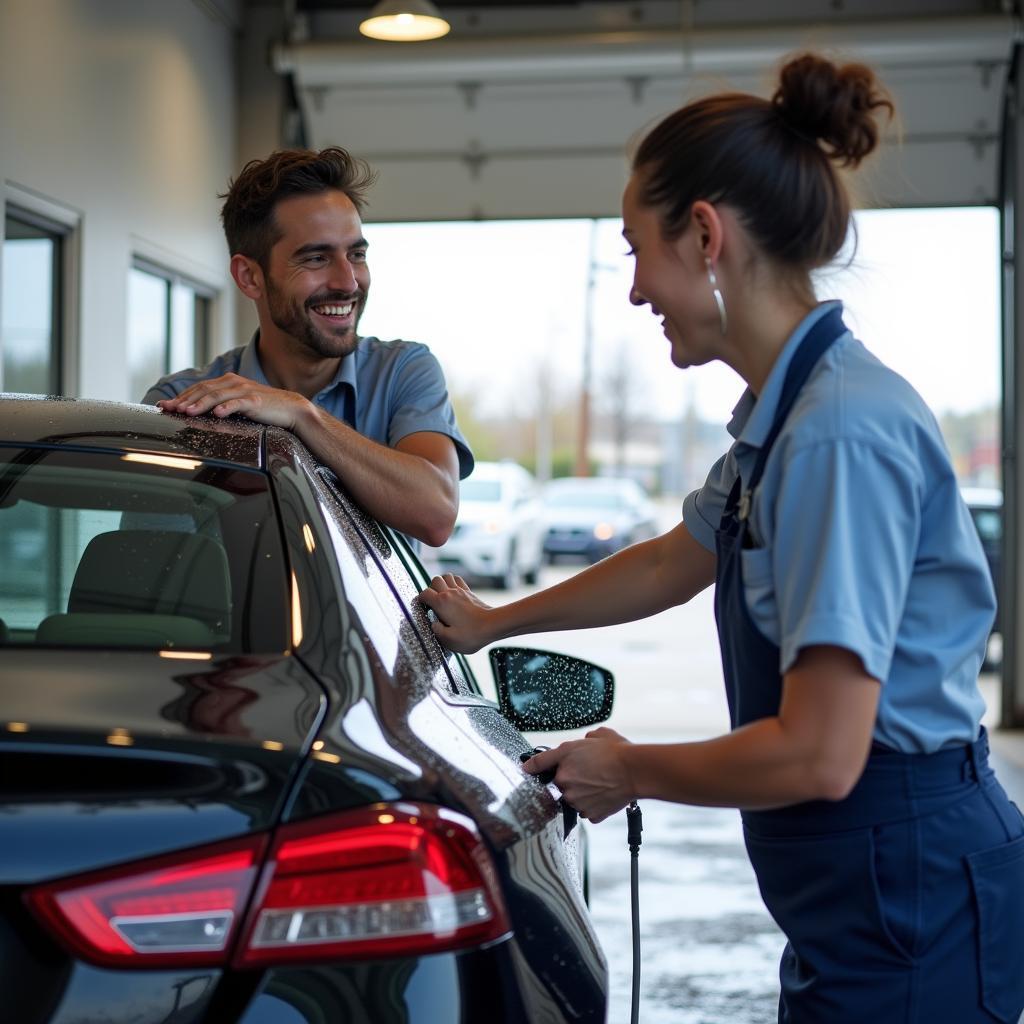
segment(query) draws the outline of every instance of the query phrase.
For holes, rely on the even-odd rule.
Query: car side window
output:
[[[335,475],[327,469],[321,468],[318,475],[376,558],[401,607],[418,635],[429,658],[443,668],[451,689],[454,693],[480,695],[480,689],[464,659],[443,649],[431,629],[426,609],[417,598],[429,581],[425,571],[407,541],[399,534],[384,527],[366,514],[350,499]]]
[[[440,644],[429,625],[434,612],[428,612],[418,600],[418,596],[429,584],[429,576],[418,557],[399,534],[395,538],[395,551],[404,564],[413,585],[410,599],[421,616],[422,630],[427,634],[426,642],[435,647],[444,664],[458,692],[470,692],[478,695],[481,691],[479,685],[464,656],[460,654],[447,651]],[[421,627],[417,621],[417,629]]]

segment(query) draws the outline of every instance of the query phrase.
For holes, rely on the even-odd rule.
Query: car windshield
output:
[[[460,501],[497,503],[501,500],[501,485],[499,481],[493,480],[476,480],[466,479],[460,485]]]
[[[121,455],[40,448],[0,447],[0,643],[7,646],[92,647],[159,650],[163,653],[213,651],[226,653],[279,652],[287,648],[287,597],[285,563],[267,477],[261,473],[174,456],[127,453]]]
[[[625,497],[621,492],[598,489],[570,488],[555,488],[546,493],[544,497],[544,503],[549,507],[556,508],[589,507],[611,509],[626,507],[627,503]]]

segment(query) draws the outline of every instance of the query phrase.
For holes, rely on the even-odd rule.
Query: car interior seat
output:
[[[39,625],[36,642],[44,644],[75,644],[127,646],[208,646],[229,640],[231,632],[231,590],[228,560],[222,544],[207,536],[179,531],[127,529],[98,534],[89,541],[79,563],[69,593],[67,613],[50,616]]]

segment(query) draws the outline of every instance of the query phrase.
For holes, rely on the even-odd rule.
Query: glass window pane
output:
[[[287,648],[287,593],[284,562],[267,479],[260,473],[201,464],[189,470],[132,462],[110,454],[0,448],[0,490],[6,496],[0,508],[0,645],[209,648],[224,652],[279,652]]]
[[[59,365],[56,331],[58,319],[55,307],[57,292],[57,271],[59,264],[60,238],[8,215],[5,219],[2,290],[0,305],[2,312],[2,388],[6,391],[34,393],[56,393],[59,389]]]
[[[169,364],[165,372],[175,371],[196,365],[196,339],[195,332],[196,322],[195,311],[196,295],[194,289],[181,282],[175,282],[172,287],[171,296],[172,307],[171,314],[171,339]]]
[[[129,275],[128,340],[130,400],[140,401],[148,389],[167,372],[169,299],[169,281],[133,267]]]

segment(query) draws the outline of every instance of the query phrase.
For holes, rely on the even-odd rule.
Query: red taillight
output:
[[[492,861],[470,819],[434,806],[383,804],[281,827],[273,842],[239,941],[239,926],[266,850],[267,836],[256,836],[40,886],[28,892],[28,903],[84,960],[102,965],[138,968],[225,963],[231,948],[238,966],[261,965],[282,961],[406,955],[446,950],[493,941],[509,930]]]
[[[267,843],[263,835],[154,859],[41,886],[28,892],[28,902],[84,960],[108,966],[137,967],[216,964],[224,960],[248,902]]]
[[[246,928],[235,960],[240,966],[280,961],[404,955],[439,951],[494,941],[509,930],[492,862],[469,818],[432,806],[380,805],[284,827],[275,840],[255,909]]]

